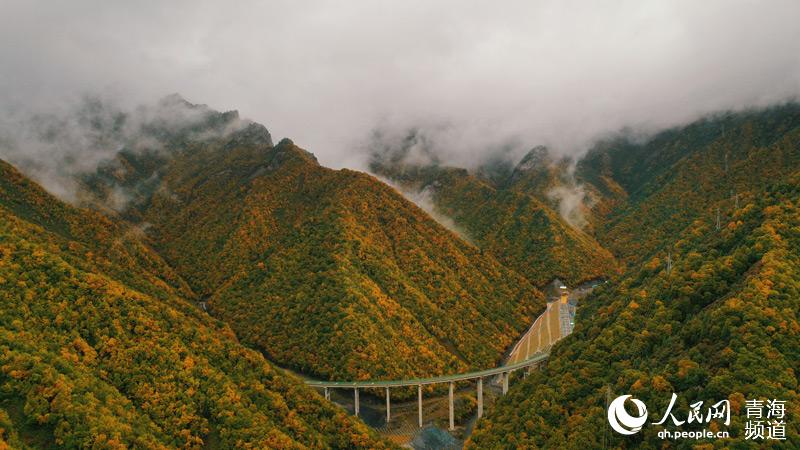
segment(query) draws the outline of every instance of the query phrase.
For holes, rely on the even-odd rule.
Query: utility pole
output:
[[[672,267],[671,252],[672,251],[668,252],[667,261],[667,274],[669,275],[671,271]]]

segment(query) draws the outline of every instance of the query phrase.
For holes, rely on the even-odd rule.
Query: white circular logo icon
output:
[[[618,396],[609,406],[608,411],[608,419],[611,426],[614,430],[621,434],[628,435],[632,435],[641,430],[642,426],[647,421],[647,409],[644,403],[637,399],[631,398],[631,395]],[[625,402],[629,397],[637,408],[638,412],[638,416],[632,416],[624,409]]]

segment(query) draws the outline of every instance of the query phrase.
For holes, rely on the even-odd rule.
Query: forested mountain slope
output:
[[[626,262],[638,262],[652,256],[653,252],[670,242],[697,218],[716,221],[718,207],[721,222],[728,222],[737,203],[741,205],[758,195],[769,184],[790,174],[800,166],[800,103],[789,103],[762,110],[722,114],[703,119],[689,125],[663,132],[643,143],[623,138],[601,143],[579,162],[576,176],[597,192],[595,209],[596,237],[607,248]]]
[[[555,347],[546,367],[516,386],[480,424],[472,438],[472,448],[557,447],[568,441],[570,448],[622,447],[627,448],[661,448],[663,441],[656,436],[659,427],[649,426],[634,437],[623,437],[607,429],[606,398],[630,393],[647,404],[654,422],[666,408],[672,392],[678,393],[677,409],[685,412],[693,402],[729,399],[733,408],[730,433],[744,448],[744,399],[786,399],[788,442],[750,441],[755,449],[781,444],[791,448],[800,445],[798,424],[797,363],[800,359],[800,281],[800,109],[795,103],[764,110],[719,116],[660,134],[647,143],[605,143],[593,151],[579,165],[578,175],[604,193],[605,212],[597,216],[599,240],[625,258],[629,264],[627,274],[583,300],[579,309],[574,333]],[[675,446],[686,449],[704,442],[686,441]],[[673,263],[668,272],[667,255]],[[715,441],[717,447],[731,442]]]
[[[411,192],[421,192],[430,198],[436,212],[453,220],[478,247],[520,273],[538,286],[542,286],[555,278],[559,278],[571,285],[593,279],[611,276],[616,273],[616,264],[613,256],[592,237],[581,229],[566,222],[557,211],[558,204],[547,197],[547,192],[558,183],[558,171],[535,155],[542,156],[536,150],[517,167],[503,176],[496,173],[489,177],[462,169],[435,164],[419,166],[405,163],[396,155],[377,154],[373,161],[372,170]]]
[[[59,239],[69,242],[69,252],[64,254],[64,258],[76,258],[79,264],[89,264],[86,270],[106,273],[136,289],[161,298],[176,294],[186,297],[194,295],[184,281],[149,247],[143,244],[144,233],[140,228],[124,224],[96,211],[77,209],[66,204],[55,200],[40,187],[4,161],[0,160],[0,206],[27,222],[43,227],[51,232],[52,239]]]
[[[366,174],[348,170],[337,171],[321,167],[313,156],[286,139],[273,147],[266,128],[253,124],[228,134],[200,139],[167,140],[166,148],[157,154],[121,152],[114,163],[85,181],[103,202],[116,186],[128,187],[132,201],[124,216],[145,226],[157,249],[199,296],[207,299],[211,313],[231,325],[241,339],[282,364],[323,378],[393,378],[434,375],[493,365],[545,304],[542,296],[529,281],[441,226],[392,188]]]
[[[0,162],[0,391],[0,447],[25,448],[378,448],[386,446],[365,426],[305,387],[300,381],[272,367],[261,355],[240,345],[229,328],[184,300],[185,285],[149,247],[119,222],[89,211],[73,208],[53,198],[4,162]]]
[[[572,284],[601,275],[610,276],[616,273],[612,253],[624,265],[640,262],[662,247],[699,216],[716,218],[718,201],[722,221],[737,202],[743,203],[777,176],[784,176],[800,164],[797,148],[800,119],[800,104],[792,102],[764,109],[716,114],[687,125],[662,132],[645,141],[625,135],[600,142],[577,162],[573,171],[569,159],[553,157],[545,146],[535,147],[514,165],[501,158],[470,171],[444,165],[432,152],[412,157],[409,151],[420,152],[421,143],[411,137],[406,146],[377,148],[371,169],[409,191],[422,192],[432,201],[436,211],[452,218],[476,244],[536,283],[557,276]]]
[[[491,448],[515,446],[558,446],[568,441],[571,448],[599,448],[605,435],[610,445],[628,448],[660,448],[662,441],[656,437],[657,427],[647,427],[633,438],[599,431],[607,428],[605,405],[608,389],[613,395],[631,394],[645,402],[650,410],[664,412],[672,392],[679,394],[678,408],[685,412],[692,402],[729,399],[733,408],[731,436],[743,438],[743,403],[745,399],[784,399],[790,407],[787,434],[794,446],[800,443],[798,423],[790,419],[798,415],[797,363],[800,359],[800,326],[797,315],[800,304],[800,172],[785,181],[774,185],[737,209],[719,232],[710,220],[696,220],[676,241],[675,265],[668,274],[663,260],[654,258],[616,284],[589,297],[578,310],[575,332],[555,348],[546,367],[520,383],[480,424],[472,438],[472,448]],[[766,442],[755,442],[754,447],[763,446]]]

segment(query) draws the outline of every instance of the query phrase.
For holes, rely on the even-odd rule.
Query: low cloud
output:
[[[169,92],[179,92],[191,100],[210,104],[219,110],[234,109],[314,152],[325,166],[364,168],[372,131],[391,133],[417,129],[444,162],[467,168],[498,152],[516,159],[533,146],[542,144],[561,154],[579,155],[595,138],[627,126],[644,133],[687,122],[712,111],[767,105],[797,96],[800,91],[800,2],[786,0],[755,2],[746,0],[577,2],[569,0],[491,2],[483,1],[308,1],[240,2],[235,7],[211,0],[133,3],[82,0],[59,2],[9,0],[0,5],[0,104],[6,118],[15,110],[49,110],[67,98],[86,94],[115,95],[131,105],[149,103]],[[54,152],[75,147],[65,145],[30,152]],[[91,167],[93,155],[82,155]]]
[[[405,196],[424,210],[434,219],[446,228],[460,236],[464,240],[474,245],[471,239],[464,229],[458,226],[452,218],[442,213],[435,207],[433,190],[431,186],[427,186],[421,190],[414,192],[404,192]]]
[[[249,122],[231,114],[218,126],[202,126],[214,112],[203,105],[192,105],[176,95],[170,95],[151,105],[139,106],[129,110],[122,109],[119,102],[109,98],[83,97],[73,102],[42,110],[28,109],[0,117],[0,157],[15,165],[52,193],[67,201],[78,202],[79,190],[78,176],[94,173],[100,166],[122,178],[126,169],[115,161],[114,156],[122,150],[137,153],[146,151],[164,152],[165,136],[181,133],[188,139],[207,139],[225,136],[246,126]],[[105,206],[117,211],[122,211],[131,199],[131,193],[124,186],[111,186]]]
[[[452,218],[438,210],[434,202],[435,188],[429,185],[421,189],[413,189],[399,185],[393,181],[384,177],[378,175],[374,175],[385,183],[393,187],[407,199],[415,204],[423,210],[441,225],[453,232],[470,244],[474,245],[474,243],[467,233],[462,227],[458,226]]]
[[[585,211],[592,207],[592,200],[587,194],[583,185],[579,184],[573,184],[569,185],[563,184],[552,188],[547,192],[547,196],[558,204],[558,210],[562,218],[571,226],[578,229],[584,229],[588,222],[585,216]]]

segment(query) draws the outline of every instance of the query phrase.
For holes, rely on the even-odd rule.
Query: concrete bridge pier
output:
[[[483,414],[483,378],[479,376],[477,384],[477,414],[478,418],[481,418]]]
[[[418,418],[419,426],[421,429],[423,425],[422,404],[422,385],[418,385]]]
[[[454,430],[454,382],[451,381],[449,384],[449,428],[451,431]]]
[[[477,379],[477,417],[482,418],[484,409],[483,392],[484,378],[488,378],[490,383],[499,383],[502,387],[503,394],[507,393],[510,380],[510,374],[516,370],[522,370],[526,373],[540,366],[550,355],[544,351],[540,351],[534,356],[527,360],[515,362],[491,369],[459,374],[420,379],[402,380],[348,381],[326,381],[306,380],[306,384],[317,389],[321,388],[326,399],[331,400],[333,389],[353,389],[354,403],[353,414],[360,417],[360,389],[377,389],[384,388],[386,397],[386,420],[388,424],[391,420],[391,399],[390,394],[391,388],[417,386],[418,402],[418,426],[423,427],[422,402],[422,388],[426,385],[448,384],[449,430],[455,429],[455,414],[454,407],[455,383],[460,382],[470,382]],[[544,349],[549,351],[549,346]]]
[[[390,421],[391,416],[390,409],[390,390],[388,387],[385,389],[386,399],[386,419],[387,425]]]

